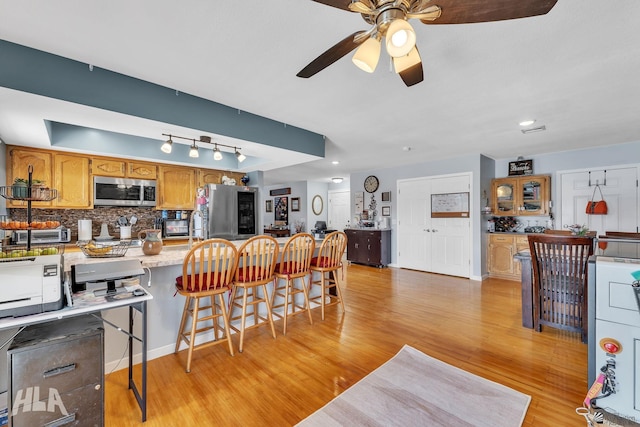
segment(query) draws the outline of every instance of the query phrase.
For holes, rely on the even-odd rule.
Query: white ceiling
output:
[[[77,0],[0,0],[0,35],[2,39],[159,84],[327,136],[325,159],[265,171],[266,185],[301,180],[329,181],[332,176],[348,177],[348,173],[479,153],[502,159],[640,140],[640,26],[640,2],[636,0],[605,2],[590,0],[560,0],[546,16],[483,24],[427,26],[412,20],[423,61],[425,81],[408,89],[388,66],[388,58],[384,52],[377,70],[370,75],[354,67],[349,55],[308,80],[296,77],[297,72],[324,51],[352,32],[369,28],[359,15],[307,0],[182,1],[156,0],[112,0],[108,2]],[[46,144],[46,135],[33,128],[45,118],[41,108],[28,108],[33,101],[4,88],[0,93],[0,138],[10,144]],[[54,107],[62,122],[159,139],[168,126],[60,102]],[[523,135],[518,122],[532,117],[538,121],[532,126],[545,126],[547,131]]]

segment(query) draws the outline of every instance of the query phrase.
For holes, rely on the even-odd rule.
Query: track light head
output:
[[[168,140],[164,142],[162,146],[161,147],[161,151],[168,154],[171,153],[172,149],[172,144],[173,142],[170,135]]]

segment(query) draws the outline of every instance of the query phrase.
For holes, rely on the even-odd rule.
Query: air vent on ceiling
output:
[[[546,130],[546,126],[542,125],[543,126],[535,127],[536,128],[523,129],[520,131],[524,134],[528,134],[531,133],[544,131]]]

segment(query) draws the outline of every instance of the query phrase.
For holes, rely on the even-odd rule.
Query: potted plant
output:
[[[15,178],[12,188],[12,194],[14,198],[20,198],[24,199],[29,197],[28,180],[23,178]],[[32,179],[32,187],[37,187],[39,188],[43,186],[43,181],[35,179]]]

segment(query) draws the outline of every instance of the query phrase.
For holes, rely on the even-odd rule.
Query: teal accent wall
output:
[[[317,156],[324,157],[324,139],[322,135],[253,114],[182,92],[111,71],[95,67],[90,71],[87,64],[9,42],[0,39],[0,86],[21,91],[184,127],[191,128],[266,145]]]

